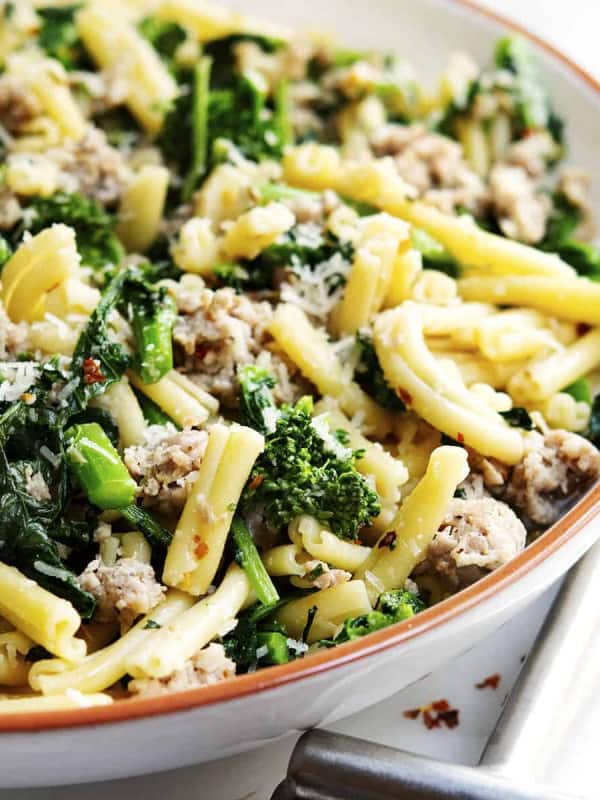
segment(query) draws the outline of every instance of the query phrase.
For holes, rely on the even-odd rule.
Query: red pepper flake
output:
[[[501,676],[496,673],[489,676],[479,683],[476,683],[475,686],[478,689],[484,689],[486,688],[497,689],[501,679]]]
[[[404,404],[408,406],[412,405],[413,400],[412,396],[408,391],[401,387],[398,387],[396,390],[398,395]]]
[[[86,358],[83,362],[83,380],[88,385],[105,382],[106,378],[102,373],[100,369],[100,364],[96,359],[90,358]]]
[[[459,710],[451,707],[447,700],[441,699],[415,709],[410,709],[403,712],[403,716],[408,719],[415,720],[421,715],[423,723],[428,730],[434,729],[438,729],[445,725],[449,729],[455,729],[459,724]]]
[[[197,360],[203,360],[210,350],[212,349],[210,344],[205,342],[197,344],[194,351],[194,355]]]
[[[459,444],[464,444],[464,437],[463,433],[459,431],[457,434],[457,435],[456,439]]]
[[[209,552],[209,548],[205,541],[204,542],[198,534],[194,538],[194,553],[197,559],[201,559],[205,557]]]
[[[403,716],[408,719],[414,720],[418,718],[421,713],[421,708],[417,708],[415,709],[411,709],[403,711]]]
[[[389,531],[384,534],[377,547],[381,549],[387,547],[392,551],[396,548],[397,542],[396,543],[397,536],[394,531]]]
[[[257,474],[253,479],[248,486],[248,490],[252,491],[258,488],[263,482],[265,478],[264,474]]]

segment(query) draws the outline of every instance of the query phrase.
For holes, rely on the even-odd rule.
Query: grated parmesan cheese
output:
[[[326,320],[331,311],[341,299],[351,266],[340,254],[336,253],[331,258],[312,267],[296,263],[292,263],[292,280],[281,285],[281,300],[296,305],[310,315],[322,320]]]
[[[353,450],[343,446],[336,436],[330,432],[326,413],[313,418],[311,421],[312,426],[324,443],[326,449],[342,460],[346,460],[352,457]]]
[[[22,362],[4,362],[0,363],[0,401],[7,402],[13,402],[18,400],[35,382],[40,375],[39,365],[32,361],[24,361]]]

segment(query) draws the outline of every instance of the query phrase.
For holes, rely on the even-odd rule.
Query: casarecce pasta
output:
[[[583,238],[589,226],[585,175],[559,166],[565,147],[550,97],[540,82],[534,116],[528,113],[534,69],[522,41],[501,39],[491,64],[457,71],[451,63],[433,89],[407,78],[399,55],[341,51],[335,42],[270,24],[202,0],[138,0],[119,4],[90,0],[55,11],[50,1],[0,5],[0,78],[3,179],[0,220],[0,688],[0,712],[103,706],[120,698],[206,686],[262,667],[281,665],[411,618],[507,563],[563,513],[600,476],[600,401],[594,398],[600,361],[600,253]]]

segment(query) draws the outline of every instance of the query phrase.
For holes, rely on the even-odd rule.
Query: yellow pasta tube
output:
[[[177,22],[192,31],[196,38],[201,42],[206,42],[227,36],[242,30],[243,26],[243,16],[239,13],[222,6],[201,0],[162,0],[154,12],[158,18]]]
[[[68,86],[68,81],[66,72],[60,63],[53,59],[41,59],[23,54],[16,54],[10,61],[9,70],[18,75],[25,83],[30,92],[34,95],[42,110],[52,121],[63,137],[79,140],[84,134],[86,129],[86,121]]]
[[[370,555],[371,548],[349,541],[340,538],[324,527],[313,517],[304,515],[294,520],[291,524],[297,531],[305,551],[314,558],[323,561],[332,567],[348,571],[352,573],[356,572]]]
[[[468,277],[458,281],[459,294],[466,300],[494,303],[498,305],[523,306],[538,309],[559,318],[596,325],[600,325],[600,284],[582,278],[566,280],[561,277],[547,277],[528,275],[507,275],[499,277]]]
[[[150,43],[143,38],[134,25],[97,3],[84,7],[77,15],[76,20],[78,31],[88,52],[101,69],[110,69],[120,76],[126,87],[126,105],[149,134],[157,134],[162,126],[165,112],[177,93],[177,86],[173,78]]]
[[[29,695],[21,697],[5,697],[0,700],[0,713],[10,714],[15,713],[21,713],[25,714],[40,711],[55,711],[111,705],[114,701],[110,695],[101,693],[85,694],[73,689],[67,689],[64,693],[47,696],[35,696]]]
[[[344,412],[351,417],[356,416],[360,420],[357,424],[364,432],[380,438],[384,437],[391,429],[391,416],[354,383],[349,372],[344,369],[327,339],[325,332],[315,328],[301,309],[291,304],[279,304],[269,325],[269,330],[279,345],[307,378],[315,384],[322,395],[329,395],[335,398]]]
[[[189,494],[166,557],[163,575],[163,580],[167,585],[179,588],[197,596],[206,593],[219,567],[236,505],[256,459],[264,447],[264,438],[258,432],[243,426],[232,426],[214,425],[210,430],[207,446],[198,474]]]
[[[38,349],[45,353],[54,355],[56,354],[71,355],[74,350],[78,336],[77,331],[62,320],[57,318],[33,322],[29,331],[29,342],[34,350]]]
[[[31,664],[23,659],[34,644],[30,638],[21,632],[16,630],[0,634],[0,685],[13,687],[26,686],[29,671]]]
[[[520,460],[523,450],[522,437],[516,429],[509,428],[503,419],[479,398],[469,392],[462,382],[454,380],[436,365],[435,360],[427,350],[419,335],[418,316],[406,305],[401,308],[386,312],[377,318],[374,327],[374,342],[377,354],[387,379],[407,405],[416,412],[432,426],[483,454],[493,456],[506,463],[513,464]]]
[[[469,471],[466,451],[462,448],[443,446],[433,451],[425,474],[402,505],[390,529],[394,536],[384,534],[372,551],[372,555],[361,567],[357,576],[365,579],[370,599],[373,603],[381,592],[402,587],[417,564],[425,557],[427,549],[442,521],[456,488],[466,477]]]
[[[132,372],[127,373],[130,383],[152,400],[156,404],[181,427],[192,427],[202,425],[210,415],[218,410],[218,401],[185,376],[172,370],[157,382],[153,384],[144,384],[138,376]]]
[[[398,196],[380,204],[376,199],[374,203],[388,212],[395,214],[427,232],[441,243],[460,264],[476,269],[482,269],[489,273],[504,275],[543,276],[568,279],[575,276],[574,270],[557,256],[485,231],[480,228],[471,220],[446,214],[431,206],[421,202],[413,202]]]
[[[25,576],[17,569],[0,562],[0,614],[19,630],[54,654],[70,661],[80,660],[85,655],[86,649],[85,643],[74,636],[82,623],[79,615],[70,603],[46,590]]]
[[[226,624],[235,619],[250,593],[250,585],[244,571],[234,563],[228,569],[222,582],[215,592],[201,600],[161,629],[156,636],[149,640],[136,651],[132,653],[127,663],[127,671],[135,677],[147,677],[160,678],[165,677],[184,666],[185,662],[216,637]]]
[[[219,261],[219,241],[212,228],[211,220],[207,218],[193,217],[180,228],[178,239],[171,247],[171,254],[177,266],[184,271],[201,275],[213,275],[215,266]]]
[[[143,441],[147,427],[145,419],[137,399],[126,377],[123,377],[120,381],[114,384],[102,395],[94,399],[91,404],[109,411],[118,425],[120,437],[120,444],[124,448],[139,444]]]
[[[482,354],[491,360],[500,362],[522,360],[535,356],[541,349],[560,349],[560,345],[554,335],[545,327],[546,321],[544,316],[538,312],[516,309],[498,313],[482,320],[474,328],[475,340]]]
[[[341,164],[340,156],[338,150],[334,147],[309,142],[298,146],[286,149],[282,162],[284,181],[294,186],[315,191],[324,191],[337,185]]]
[[[509,391],[516,401],[531,402],[540,401],[550,397],[600,365],[600,328],[587,333],[573,344],[549,356],[540,358],[531,362],[521,370],[512,376],[508,384]]]
[[[165,167],[149,164],[142,167],[122,193],[116,230],[117,234],[129,252],[143,253],[149,248],[156,238],[159,232],[166,199],[169,180],[169,172]]]
[[[274,616],[275,620],[282,625],[293,638],[300,639],[306,626],[312,607],[317,609],[306,640],[311,644],[321,639],[335,636],[340,626],[348,619],[372,611],[371,605],[365,584],[362,580],[353,580],[327,589],[314,592],[304,597],[287,603],[279,609]]]
[[[46,297],[45,308],[46,313],[63,319],[70,314],[76,314],[88,316],[95,308],[100,298],[100,292],[95,288],[85,283],[78,277],[70,277],[63,281],[60,285],[48,292]]]
[[[484,319],[496,313],[496,309],[493,305],[486,303],[476,303],[472,302],[441,307],[424,304],[418,306],[424,332],[428,335],[435,336],[445,336],[475,325]]]
[[[375,480],[375,485],[382,508],[382,513],[373,523],[376,528],[379,523],[384,526],[390,522],[390,516],[395,514],[397,505],[400,499],[400,487],[407,482],[409,476],[405,465],[398,459],[385,450],[379,442],[372,442],[363,436],[360,432],[335,404],[325,401],[320,401],[315,407],[315,413],[325,415],[331,431],[342,430],[348,434],[349,445],[354,451],[358,450],[363,453],[362,457],[356,460],[356,468],[362,474]]]
[[[284,233],[292,227],[295,221],[294,215],[283,203],[273,202],[263,206],[257,206],[242,214],[228,227],[222,242],[222,247],[225,257],[233,259],[252,259]]]
[[[290,576],[295,576],[302,577],[305,573],[304,563],[298,559],[303,556],[304,561],[309,560],[308,554],[303,551],[302,547],[296,544],[274,546],[262,554],[262,560],[269,575],[277,577]]]
[[[399,253],[394,262],[387,296],[384,303],[385,307],[395,307],[411,296],[411,290],[417,278],[422,270],[422,256],[416,249],[409,249]]]
[[[2,270],[2,285],[0,291],[0,297],[10,318],[14,321],[32,321],[43,317],[46,294],[69,278],[77,274],[79,267],[79,257],[76,247],[74,230],[62,224],[55,224],[21,244]]]
[[[385,213],[364,218],[361,222],[362,235],[357,247],[352,266],[343,297],[334,314],[335,326],[339,334],[350,334],[367,324],[373,315],[380,310],[389,291],[396,260],[401,249],[407,249],[409,245],[408,227]]]
[[[39,661],[34,664],[29,675],[29,681],[32,688],[45,694],[54,695],[73,689],[87,693],[102,691],[122,678],[127,673],[127,661],[131,655],[137,652],[146,640],[156,636],[161,631],[147,625],[150,621],[157,625],[164,626],[191,607],[195,600],[189,594],[171,590],[163,601],[153,609],[125,634],[110,645],[88,656],[74,667],[59,659]]]

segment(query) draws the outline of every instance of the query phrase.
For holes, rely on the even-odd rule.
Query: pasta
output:
[[[19,630],[51,652],[68,661],[79,661],[85,654],[85,643],[75,637],[80,623],[80,618],[71,604],[47,591],[13,567],[0,563],[0,613]]]
[[[234,511],[253,464],[264,445],[263,437],[255,431],[240,426],[231,428],[216,425],[211,429],[204,459],[174,535],[165,563],[163,579],[167,585],[176,586],[197,596],[206,593],[217,571],[223,552]]]
[[[434,92],[426,90],[408,63],[396,55],[343,50],[329,37],[270,24],[206,0],[82,0],[55,8],[9,2],[0,16],[0,120],[3,185],[0,224],[0,680],[0,712],[83,708],[210,685],[351,641],[411,618],[506,565],[600,479],[600,251],[586,239],[592,228],[586,175],[559,165],[566,149],[561,124],[524,43],[509,36],[499,42],[493,62],[480,66],[466,54],[453,55]]]

